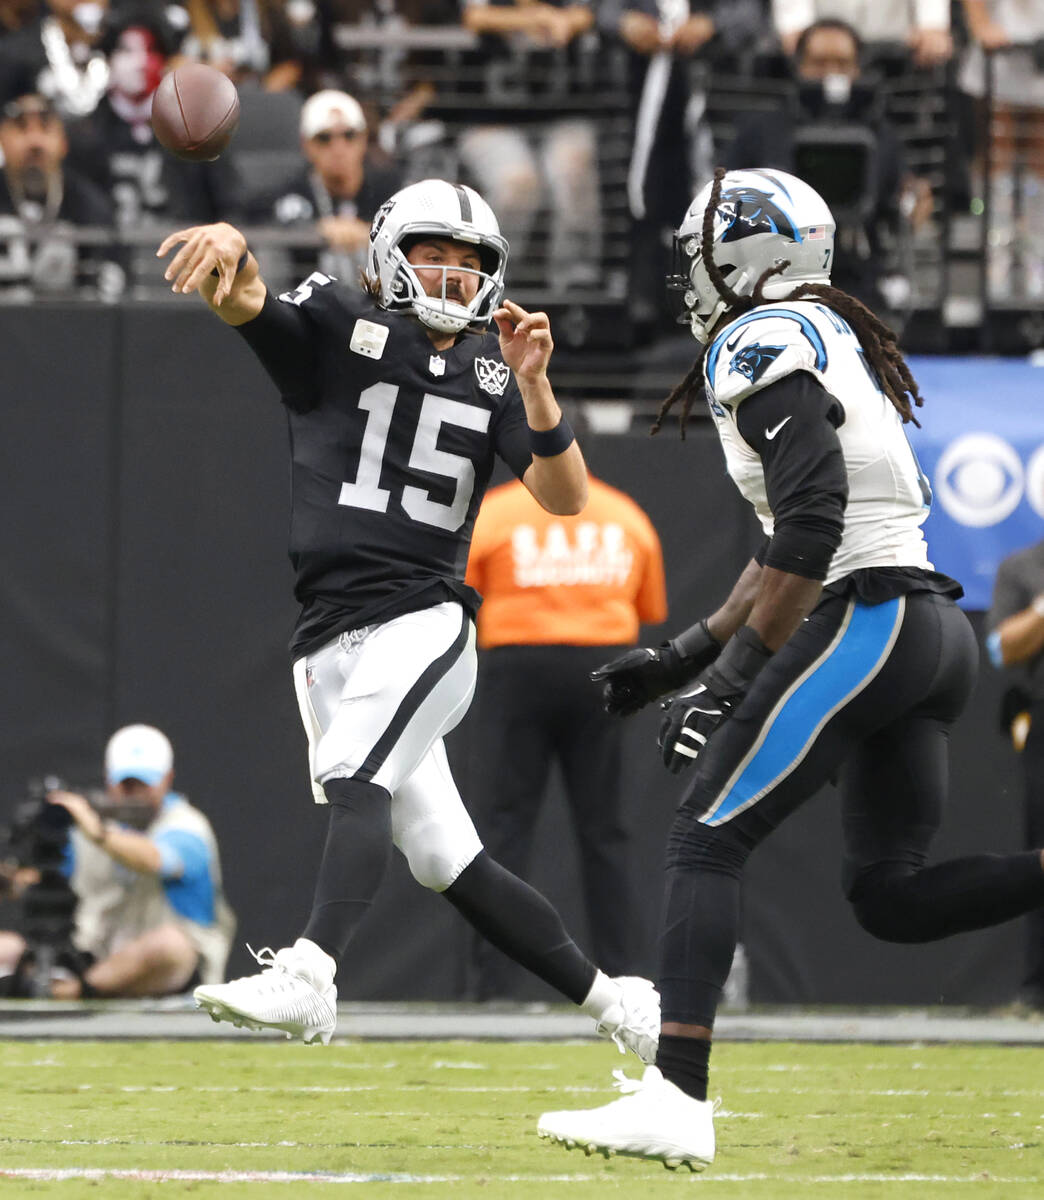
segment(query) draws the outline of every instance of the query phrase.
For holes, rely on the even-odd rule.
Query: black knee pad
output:
[[[861,876],[850,888],[848,897],[857,921],[863,929],[879,940],[896,943],[915,943],[923,941],[916,909],[906,894],[906,885],[914,873],[911,868],[898,864],[882,864]]]
[[[700,823],[698,812],[683,806],[678,812],[668,840],[666,862],[667,868],[698,869],[739,876],[753,847],[730,825],[710,826]]]

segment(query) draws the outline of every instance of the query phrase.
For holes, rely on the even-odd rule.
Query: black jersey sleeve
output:
[[[810,373],[799,371],[785,377],[743,400],[737,411],[737,428],[742,437],[760,456],[764,470],[767,499],[774,518],[774,532],[761,564],[816,580],[825,580],[831,559],[842,537],[848,492],[847,473],[837,429],[844,422],[843,408]]]
[[[279,300],[269,291],[259,314],[252,320],[236,327],[276,385],[285,404],[296,411],[306,411],[315,406],[318,392],[318,352],[315,326],[301,306]]]
[[[509,466],[517,478],[521,479],[526,470],[532,464],[532,455],[528,438],[528,424],[522,399],[513,373],[506,386],[502,404],[498,406],[494,428],[496,452]]]

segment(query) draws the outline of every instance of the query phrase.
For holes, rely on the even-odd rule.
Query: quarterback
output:
[[[330,805],[328,834],[307,926],[294,945],[256,955],[263,969],[256,975],[195,990],[196,1003],[217,1020],[280,1029],[307,1042],[329,1041],[336,1023],[335,971],[383,878],[393,845],[403,853],[417,882],[444,896],[481,934],[592,1015],[599,1032],[651,1062],[659,1027],[658,996],[647,979],[606,977],[582,954],[545,898],[488,857],[453,782],[442,740],[468,710],[476,678],[474,613],[481,598],[463,581],[473,524],[498,454],[544,507],[555,513],[580,512],[587,496],[586,465],[546,377],[553,345],[547,316],[502,299],[508,248],[491,209],[475,191],[440,180],[426,180],[403,189],[383,204],[373,223],[365,288],[347,288],[319,272],[278,298],[269,292],[241,232],[225,223],[172,232],[156,253],[176,251],[165,272],[176,293],[200,292],[215,313],[242,335],[280,390],[289,421],[293,488],[290,547],[301,611],[292,640],[295,687],[308,742],[314,798]]]
[[[947,793],[947,739],[974,683],[979,651],[970,625],[955,603],[961,586],[933,569],[921,529],[932,495],[903,430],[922,400],[891,332],[855,299],[829,286],[835,221],[821,197],[800,180],[776,170],[721,171],[696,197],[676,235],[677,272],[669,282],[683,299],[683,318],[702,348],[692,370],[665,402],[659,418],[680,401],[683,423],[694,400],[704,396],[722,444],[729,476],[759,517],[765,539],[721,608],[660,647],[631,651],[598,670],[609,710],[625,716],[666,695],[659,745],[668,770],[692,774],[669,836],[659,971],[663,1021],[656,1060],[623,1097],[598,1109],[543,1114],[540,1135],[605,1153],[626,1153],[702,1170],[714,1157],[713,1105],[707,1100],[709,1055],[716,1011],[737,941],[741,881],[748,855],[825,782],[837,777],[845,843],[842,885],[859,923],[878,939],[916,944],[999,923],[1044,904],[1044,860],[1040,851],[969,857],[927,865]]]

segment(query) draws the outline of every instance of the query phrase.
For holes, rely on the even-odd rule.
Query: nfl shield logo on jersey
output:
[[[437,354],[429,356],[429,370],[432,375],[437,377],[441,376],[445,373],[446,363],[444,359]]]
[[[503,395],[510,376],[509,368],[505,363],[490,359],[478,357],[474,360],[475,370],[480,388],[491,395],[499,396]]]

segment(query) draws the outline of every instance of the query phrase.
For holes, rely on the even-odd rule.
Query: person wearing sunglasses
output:
[[[295,276],[303,276],[316,269],[352,285],[365,266],[370,224],[381,205],[402,186],[401,174],[394,165],[383,160],[370,148],[366,117],[360,104],[347,93],[329,89],[314,93],[303,105],[300,120],[300,143],[304,161],[294,174],[252,205],[252,219],[291,228],[315,228],[316,244],[292,250],[291,255]]]

